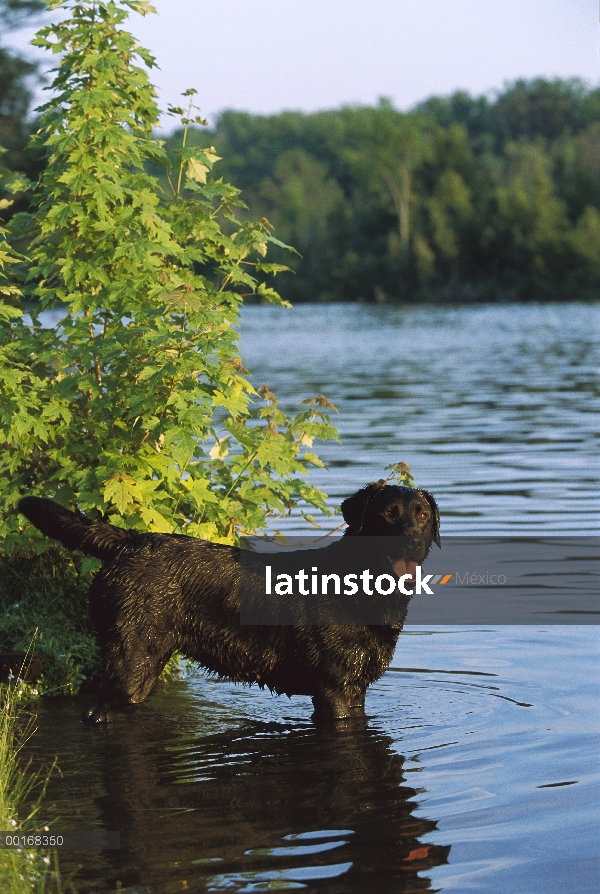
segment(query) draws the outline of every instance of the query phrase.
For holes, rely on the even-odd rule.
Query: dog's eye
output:
[[[389,509],[385,509],[382,514],[387,518],[391,518],[392,517],[392,513]]]
[[[426,513],[422,513],[419,515],[419,519],[427,519],[427,517],[428,517]]]

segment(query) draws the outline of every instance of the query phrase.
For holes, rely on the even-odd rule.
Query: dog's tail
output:
[[[137,534],[100,522],[92,522],[79,512],[73,512],[49,499],[28,496],[19,501],[18,510],[36,527],[47,536],[58,540],[70,550],[77,549],[91,556],[104,560],[113,557],[134,538]]]

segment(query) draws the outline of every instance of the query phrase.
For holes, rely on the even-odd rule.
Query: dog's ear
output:
[[[429,492],[419,489],[419,493],[427,500],[433,515],[433,527],[432,538],[439,548],[441,548],[440,533],[439,534],[440,522],[440,516],[437,504],[433,496]]]
[[[348,524],[348,528],[344,533],[347,535],[354,535],[360,533],[364,519],[366,507],[369,502],[376,492],[381,489],[381,484],[377,483],[371,483],[354,494],[342,502],[341,508],[344,519]]]

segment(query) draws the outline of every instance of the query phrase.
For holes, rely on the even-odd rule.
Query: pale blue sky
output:
[[[403,110],[434,94],[445,95],[462,88],[476,95],[491,92],[518,78],[579,76],[595,87],[600,82],[598,0],[292,0],[223,0],[207,3],[196,0],[153,0],[159,15],[144,18],[132,14],[128,27],[156,56],[160,70],[152,73],[162,106],[179,102],[179,96],[187,87],[196,87],[203,113],[211,118],[222,109],[233,108],[269,114],[285,109],[318,110],[354,103],[373,104],[382,94]],[[23,47],[30,34],[8,34],[3,43]]]

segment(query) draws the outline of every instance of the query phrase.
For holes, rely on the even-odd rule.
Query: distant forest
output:
[[[278,239],[296,248],[297,255],[277,248],[272,260],[286,263],[294,272],[278,274],[275,284],[282,296],[294,302],[364,301],[368,302],[473,301],[597,299],[600,293],[600,89],[589,90],[580,80],[519,80],[491,99],[458,92],[449,97],[433,97],[402,114],[383,98],[376,107],[352,106],[311,114],[290,111],[268,117],[225,110],[212,128],[193,128],[187,138],[195,144],[214,145],[221,158],[213,173],[240,188],[249,219],[268,218]],[[35,123],[29,116],[31,97],[27,84],[36,67],[0,48],[0,143],[6,150],[1,162],[11,170],[22,170],[35,180],[45,162],[25,146]],[[0,24],[15,10],[38,9],[40,0],[0,0]],[[174,150],[182,138],[176,131],[166,141]],[[23,196],[4,216],[25,207]]]
[[[579,80],[518,80],[493,100],[458,92],[449,97],[432,97],[404,115],[383,98],[376,107],[351,106],[312,114],[287,112],[267,117],[225,110],[212,129],[198,129],[190,135],[195,143],[213,144],[222,158],[214,172],[240,188],[251,218],[267,217],[279,239],[295,247],[299,255],[281,252],[280,259],[295,271],[278,277],[277,288],[291,302],[372,301],[470,301],[581,299],[597,298],[600,292],[600,89],[590,90]],[[166,144],[176,146],[181,134],[173,133]]]

